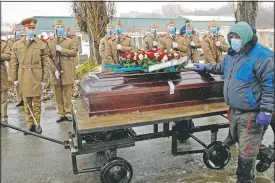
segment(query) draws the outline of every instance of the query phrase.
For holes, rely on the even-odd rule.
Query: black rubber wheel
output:
[[[118,157],[116,157],[107,161],[101,168],[101,177],[100,175],[101,181],[103,183],[129,183],[131,180],[133,175],[133,171],[132,167],[129,162],[128,162],[122,158]]]
[[[173,129],[174,131],[178,131],[177,140],[182,143],[183,142],[187,141],[190,137],[189,133],[186,133],[187,130],[194,127],[195,126],[192,120],[190,119],[191,120],[186,120],[178,122],[174,124]]]
[[[225,167],[228,164],[229,160],[230,162],[231,154],[229,146],[226,145],[219,141],[215,141],[208,145],[208,146],[203,154],[203,160],[206,166],[211,169],[221,169]]]

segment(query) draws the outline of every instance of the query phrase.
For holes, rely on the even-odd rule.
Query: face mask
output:
[[[109,36],[113,34],[113,30],[112,29],[108,29],[110,30],[107,30],[107,33]]]
[[[56,31],[57,36],[61,36],[64,35],[64,29],[62,28],[57,28]]]
[[[122,34],[123,30],[122,28],[117,28],[116,31],[117,35],[118,35]]]
[[[156,33],[156,29],[151,29],[151,33],[155,34]]]
[[[30,38],[33,38],[35,34],[36,33],[32,30],[27,32],[27,36]]]
[[[174,34],[175,32],[175,27],[170,27],[169,29],[169,33],[170,33]]]
[[[211,28],[211,32],[212,34],[216,34],[217,32],[217,28],[215,27],[213,28]]]
[[[189,35],[193,34],[192,33],[192,30],[186,30],[186,34]]]
[[[16,31],[15,34],[15,38],[17,39],[21,37],[21,33],[18,31]]]
[[[70,32],[66,32],[66,36],[70,36],[72,34]]]
[[[232,49],[236,51],[237,52],[239,52],[240,51],[242,47],[242,43],[241,39],[231,39],[231,45]]]

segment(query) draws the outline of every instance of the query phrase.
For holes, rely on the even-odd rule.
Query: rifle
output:
[[[216,41],[216,39],[215,39],[216,53],[216,63],[218,63],[218,46],[217,48],[216,43],[218,40],[218,36]]]
[[[56,51],[56,65],[57,69],[59,72],[58,87],[61,88],[62,86],[61,71],[62,70],[61,65],[60,56],[62,54],[58,51]],[[58,37],[57,39],[57,44],[59,44]]]
[[[192,34],[190,37],[190,58],[192,62],[193,64],[194,62],[193,57],[193,53],[191,44],[192,40]]]
[[[173,35],[172,36],[173,42],[176,42],[176,27],[175,28],[175,34]],[[177,51],[179,49],[173,48],[174,51]]]
[[[117,50],[118,59],[118,63],[120,63],[120,60],[121,50]],[[118,43],[120,44],[121,39],[118,35]]]

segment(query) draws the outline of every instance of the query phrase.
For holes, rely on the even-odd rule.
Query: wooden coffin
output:
[[[200,103],[223,101],[223,77],[215,75],[202,75],[192,71],[188,72],[158,73],[108,73],[98,74],[97,77],[91,77],[85,80],[80,83],[81,89],[81,99],[90,116],[99,115],[105,115],[141,111],[145,111],[177,107],[187,105],[192,105]]]

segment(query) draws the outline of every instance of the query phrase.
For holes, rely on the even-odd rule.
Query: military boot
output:
[[[242,155],[239,155],[238,158],[238,166],[236,174],[237,176],[237,183],[254,183],[254,168],[256,160],[256,158],[252,157],[246,157]]]
[[[262,151],[260,150],[257,156],[257,159],[260,160],[256,166],[256,170],[259,172],[263,172],[267,170],[270,166],[274,160],[274,150],[267,147],[263,150]]]
[[[63,116],[59,116],[59,118],[55,121],[58,123],[63,121],[67,118]]]
[[[16,106],[16,107],[23,106],[24,105],[24,101],[21,101],[17,103]]]
[[[26,129],[24,130],[28,131],[33,132],[35,131],[35,125],[31,125],[33,126],[26,127]],[[25,132],[24,132],[24,135],[29,135]]]

